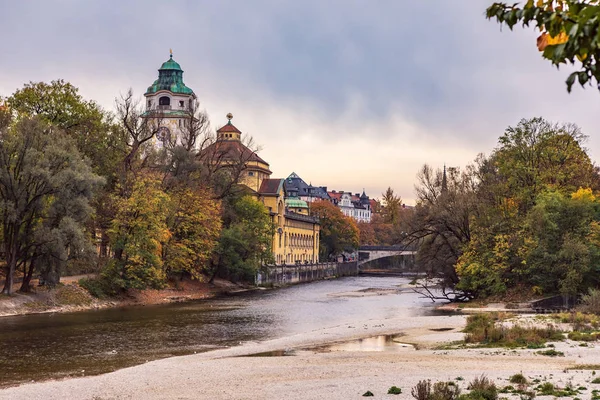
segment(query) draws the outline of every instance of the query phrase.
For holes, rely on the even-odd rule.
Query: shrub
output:
[[[374,394],[370,391],[365,392],[362,396],[365,397],[374,397]]]
[[[557,351],[553,349],[549,349],[549,350],[542,351],[538,351],[537,354],[553,357],[560,356],[564,356],[564,353],[560,351]]]
[[[454,400],[458,398],[461,391],[459,387],[453,382],[436,382],[433,387],[433,392],[430,400]]]
[[[111,284],[107,278],[100,276],[101,277],[89,278],[83,278],[78,281],[79,286],[80,286],[89,292],[94,297],[102,299],[108,297],[115,296],[119,292],[119,288],[118,288]]]
[[[524,385],[528,384],[528,380],[527,379],[522,373],[517,373],[519,374],[514,374],[514,375],[510,377],[509,381],[512,383],[520,385]]]
[[[590,382],[593,384],[600,384],[600,378],[596,378]]]
[[[420,380],[411,390],[411,395],[417,400],[431,400],[431,380]]]
[[[401,388],[395,387],[397,386],[393,386],[389,388],[387,394],[392,394],[397,395],[402,393],[402,392]]]
[[[595,314],[600,316],[600,290],[592,288],[590,288],[587,294],[583,295],[581,299],[581,303],[580,307],[583,311]]]
[[[469,393],[469,397],[473,399],[492,400],[496,400],[498,397],[498,391],[496,386],[497,385],[484,375],[476,378],[469,384],[468,388],[471,392]]]
[[[535,389],[542,395],[554,395],[555,389],[554,385],[550,382],[544,382],[544,383],[540,385]]]
[[[569,332],[568,337],[570,339],[576,341],[583,341],[585,342],[596,341],[600,338],[600,334],[598,333],[585,333],[573,331],[574,332]]]

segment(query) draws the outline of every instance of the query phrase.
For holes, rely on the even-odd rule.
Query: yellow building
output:
[[[273,223],[276,228],[272,243],[272,250],[274,258],[277,264],[315,263],[319,261],[319,236],[320,226],[317,218],[309,216],[307,203],[297,198],[286,198],[284,186],[285,179],[281,178],[276,179],[270,178],[272,173],[268,163],[242,143],[242,132],[231,123],[232,114],[227,114],[228,122],[217,131],[217,142],[214,144],[224,156],[218,161],[221,163],[242,164],[243,168],[240,173],[239,183],[246,185],[254,197],[265,205],[269,211]]]

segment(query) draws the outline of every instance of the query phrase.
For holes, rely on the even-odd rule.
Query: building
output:
[[[317,200],[325,200],[329,201],[331,200],[327,192],[327,187],[322,187],[312,186],[312,184],[308,184],[293,171],[286,179],[285,186],[287,196],[292,197],[298,197],[302,200],[310,203]]]
[[[276,264],[314,263],[319,262],[319,239],[320,227],[318,219],[310,216],[307,203],[296,196],[288,196],[285,189],[285,178],[272,178],[269,164],[261,158],[253,151],[242,143],[242,132],[231,123],[233,116],[230,112],[227,116],[228,122],[217,130],[217,141],[207,148],[207,151],[216,153],[218,161],[221,165],[241,166],[238,182],[247,187],[250,194],[267,207],[276,231],[272,243],[272,251]]]
[[[358,222],[370,223],[372,214],[371,201],[364,191],[361,196],[357,193],[353,195],[351,192],[337,191],[329,191],[328,194],[332,203],[338,206],[341,210],[343,214],[354,219]]]
[[[208,157],[209,163],[216,166],[233,169],[238,184],[244,185],[252,196],[266,206],[276,229],[272,243],[272,252],[277,264],[314,263],[319,261],[319,237],[320,227],[318,219],[310,216],[307,203],[296,196],[287,196],[284,186],[285,179],[272,179],[269,164],[243,143],[241,131],[232,122],[233,116],[230,112],[227,116],[227,123],[217,130],[217,137],[215,142],[200,151],[199,156]],[[192,89],[186,86],[183,81],[183,69],[174,59],[171,51],[169,59],[160,66],[158,79],[145,91],[146,110],[142,117],[148,121],[157,132],[155,143],[157,147],[171,146],[181,144],[187,129],[192,126],[197,99]]]
[[[186,127],[190,127],[196,105],[196,96],[192,90],[183,83],[183,71],[178,63],[173,60],[172,51],[169,58],[158,70],[159,76],[144,94],[146,102],[146,112],[141,116],[157,126],[151,127],[158,130],[153,141],[157,147],[176,144],[182,140]]]

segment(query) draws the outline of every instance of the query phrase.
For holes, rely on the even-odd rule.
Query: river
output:
[[[356,325],[372,319],[383,319],[401,316],[409,317],[432,313],[431,301],[422,298],[408,289],[399,289],[399,285],[408,283],[408,279],[393,277],[350,277],[305,284],[267,291],[255,291],[207,300],[156,306],[117,308],[74,313],[29,315],[0,318],[0,387],[24,382],[72,376],[99,374],[161,358],[207,351],[219,348],[239,345],[249,341],[259,341],[306,333],[345,324]]]

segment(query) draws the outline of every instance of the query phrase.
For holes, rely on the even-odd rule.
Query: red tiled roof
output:
[[[219,129],[218,128],[217,133],[233,132],[242,134],[241,133],[241,131],[240,131],[230,122],[228,122],[228,123]]]
[[[212,144],[202,151],[203,154],[214,152],[215,154],[215,161],[223,160],[221,161],[231,160],[236,161],[251,162],[253,161],[262,163],[268,166],[270,165],[254,152],[237,140],[220,140]]]
[[[329,196],[333,199],[335,199],[339,200],[341,197],[342,193],[338,192],[327,192]]]
[[[258,192],[261,194],[278,194],[280,190],[283,183],[283,179],[264,179],[262,182]]]

